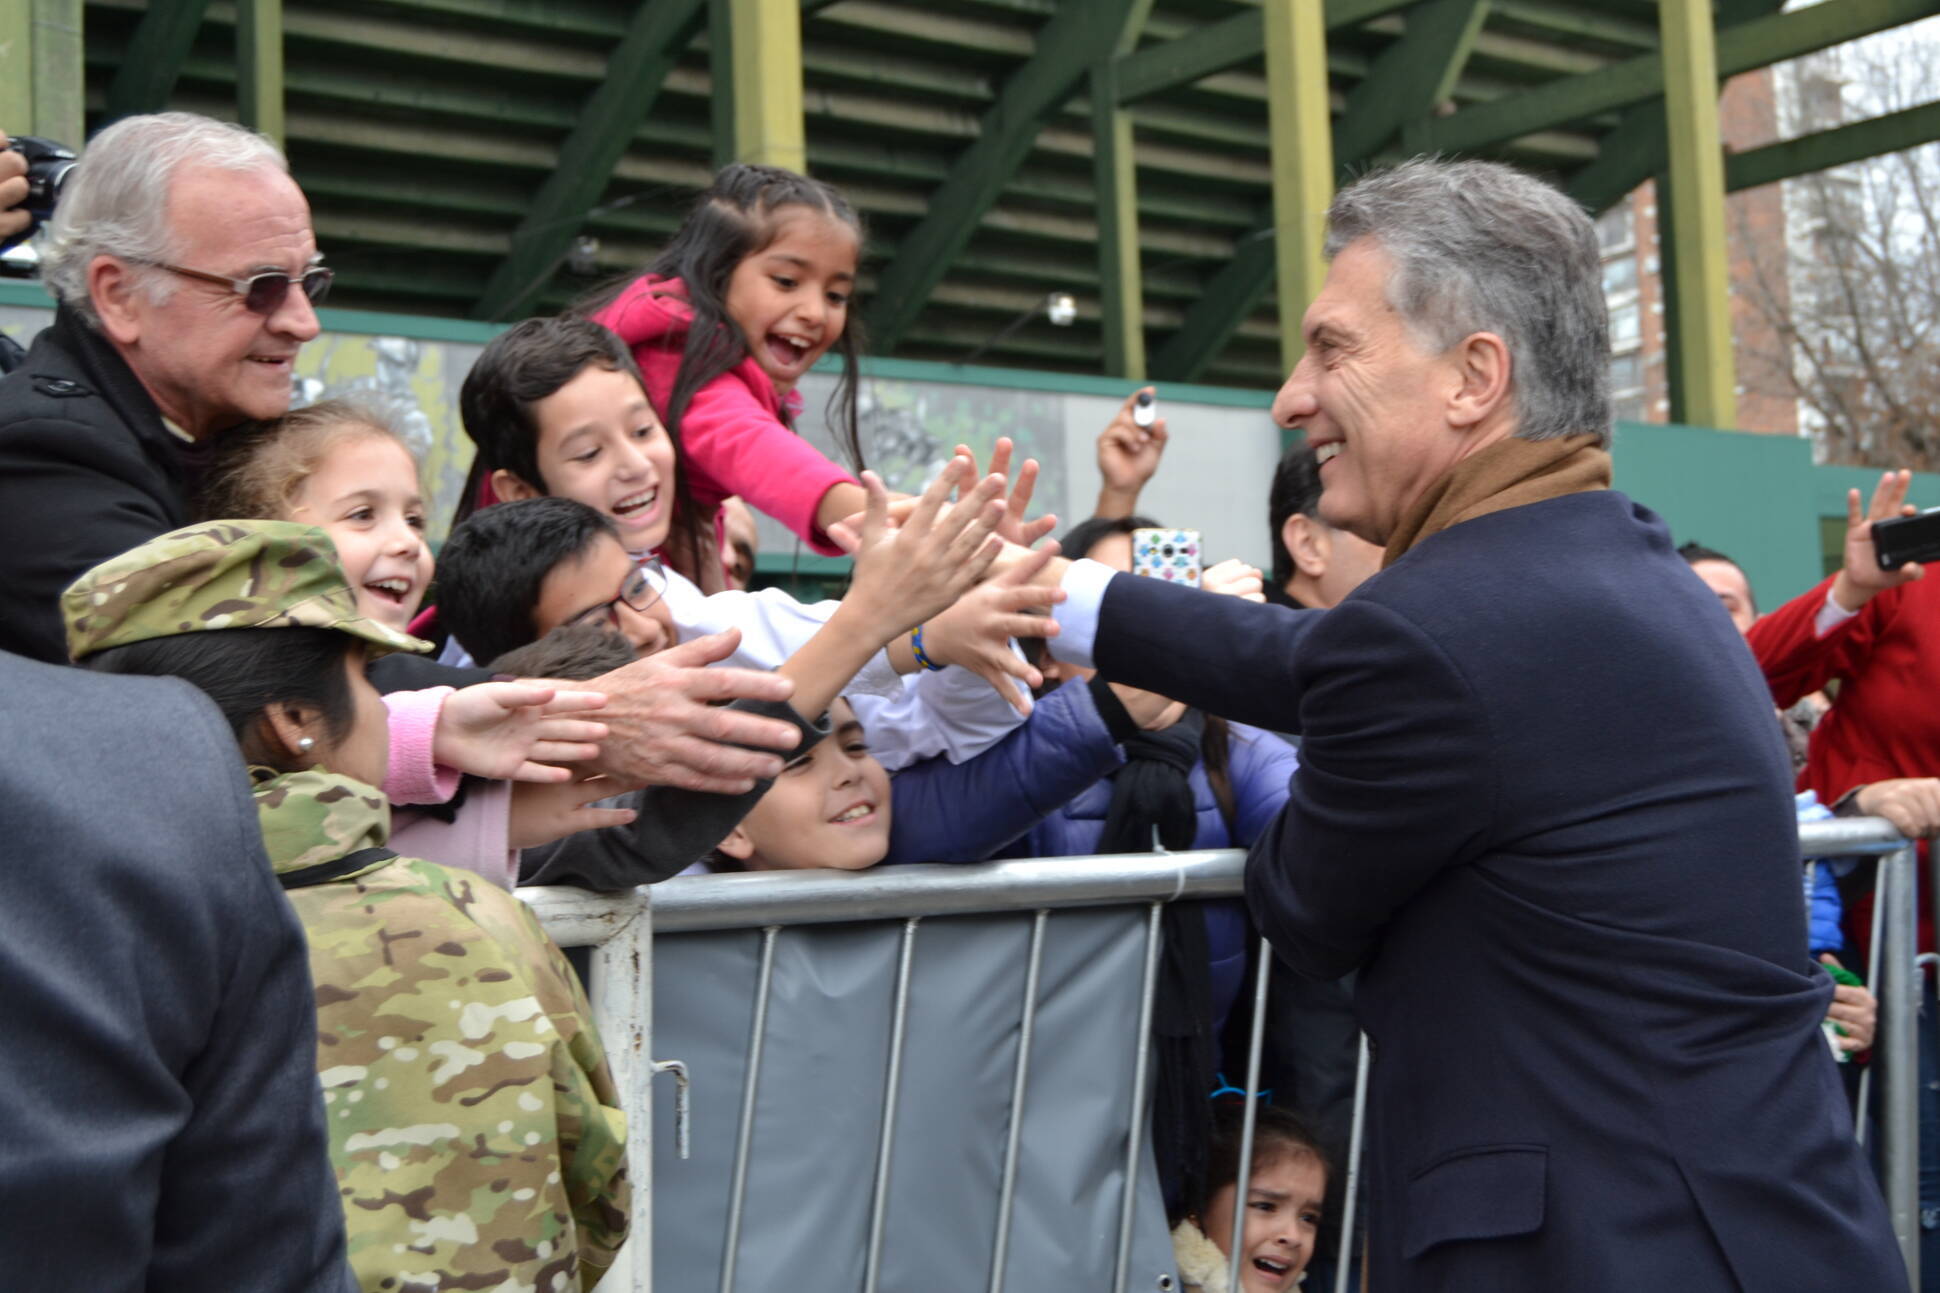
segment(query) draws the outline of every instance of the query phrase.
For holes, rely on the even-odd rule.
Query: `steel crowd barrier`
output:
[[[655,933],[759,930],[762,940],[724,1239],[721,1293],[733,1293],[776,937],[789,926],[897,920],[902,926],[882,1118],[878,1132],[864,1293],[877,1293],[909,998],[910,965],[922,921],[941,916],[1029,912],[1032,921],[992,1255],[990,1293],[1003,1292],[1025,1099],[1035,1036],[1039,975],[1051,913],[1060,909],[1141,905],[1147,907],[1137,1035],[1125,1042],[1133,1076],[1112,1293],[1127,1293],[1134,1208],[1149,1093],[1150,1041],[1164,906],[1172,901],[1232,898],[1242,893],[1243,852],[1222,850],[1189,853],[1041,859],[974,865],[907,866],[879,871],[770,872],[671,882],[621,895],[596,895],[568,889],[530,888],[519,891],[560,946],[594,946],[590,996],[629,1122],[628,1164],[634,1190],[631,1235],[603,1288],[648,1293],[652,1280],[652,1078],[667,1071],[678,1079],[677,1135],[684,1140],[686,1075],[677,1061],[651,1060],[652,943]],[[1921,982],[1916,963],[1915,849],[1881,819],[1847,819],[1801,825],[1801,858],[1881,857],[1870,983],[1881,1002],[1877,1070],[1883,1075],[1881,1162],[1887,1202],[1913,1290],[1919,1287],[1917,1035]],[[1346,1293],[1365,1120],[1367,1047],[1361,1040],[1335,1292]],[[1245,1091],[1258,1092],[1271,955],[1260,956],[1253,986]],[[1237,1197],[1247,1197],[1257,1100],[1246,1099]],[[1235,1209],[1228,1285],[1238,1288],[1244,1209]],[[1863,1139],[1872,1071],[1862,1077],[1859,1129]],[[1940,928],[1940,861],[1935,861],[1934,912]]]

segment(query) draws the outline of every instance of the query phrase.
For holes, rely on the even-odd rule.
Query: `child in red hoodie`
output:
[[[858,346],[848,315],[862,239],[860,220],[839,192],[827,185],[781,168],[735,164],[724,168],[698,200],[671,243],[642,275],[590,312],[629,346],[644,378],[647,394],[682,448],[686,485],[700,516],[712,518],[728,496],[739,495],[827,555],[841,555],[826,535],[830,524],[862,510],[866,495],[855,479],[791,430],[801,402],[795,386],[821,356],[838,347],[845,366],[832,408],[836,441],[859,466],[855,386]],[[687,571],[710,590],[714,585],[702,576],[720,563],[710,554]],[[670,553],[677,568],[689,566],[685,553]]]

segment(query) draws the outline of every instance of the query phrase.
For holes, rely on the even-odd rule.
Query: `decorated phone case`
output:
[[[1139,528],[1132,533],[1133,552],[1132,573],[1138,576],[1160,578],[1197,587],[1201,584],[1201,535],[1197,530],[1185,529]]]

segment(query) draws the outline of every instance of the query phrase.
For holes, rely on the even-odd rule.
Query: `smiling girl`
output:
[[[781,168],[735,164],[724,168],[700,197],[670,244],[643,274],[594,307],[590,315],[625,340],[645,378],[647,395],[682,447],[688,489],[702,516],[712,519],[727,496],[739,495],[827,555],[840,555],[827,538],[827,526],[862,509],[865,495],[857,480],[791,431],[801,405],[796,384],[825,353],[838,349],[845,365],[832,407],[835,439],[859,468],[855,392],[858,340],[849,313],[862,241],[861,221],[833,187]]]

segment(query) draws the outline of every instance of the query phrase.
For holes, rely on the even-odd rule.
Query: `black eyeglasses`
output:
[[[603,616],[615,629],[619,628],[618,605],[624,603],[636,612],[645,612],[660,599],[666,584],[665,575],[657,563],[650,562],[635,567],[625,580],[615,598],[588,608],[567,621],[566,625],[577,625],[594,622]]]
[[[242,299],[246,309],[258,314],[269,315],[281,307],[292,285],[299,284],[306,298],[314,305],[323,300],[334,277],[332,269],[312,267],[296,278],[280,271],[270,271],[243,278],[234,278],[186,268],[158,261],[139,262],[185,277],[226,287]]]

